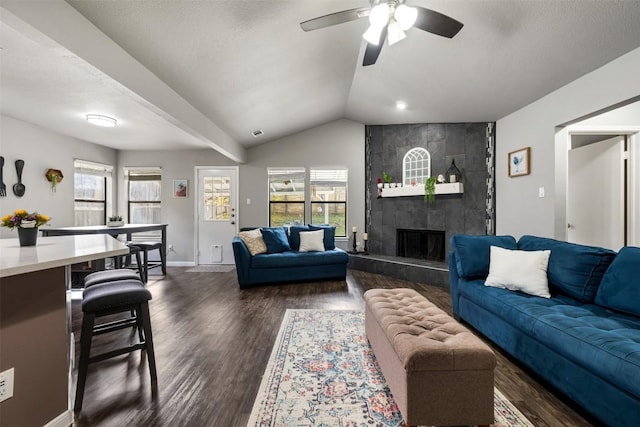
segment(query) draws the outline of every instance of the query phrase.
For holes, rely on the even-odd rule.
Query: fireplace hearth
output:
[[[445,232],[436,230],[412,229],[397,229],[397,248],[396,255],[400,257],[419,259],[423,259],[435,261],[445,261]]]

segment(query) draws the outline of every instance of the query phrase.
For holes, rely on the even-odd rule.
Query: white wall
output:
[[[640,47],[511,114],[497,121],[496,128],[496,234],[510,234],[516,237],[526,234],[555,237],[556,205],[564,202],[564,194],[555,194],[556,179],[562,181],[565,177],[556,175],[556,161],[563,161],[556,158],[555,138],[556,127],[636,96],[640,93]],[[531,175],[508,178],[506,158],[509,152],[527,146],[531,146]],[[538,198],[538,187],[545,187],[545,198]],[[640,125],[640,117],[636,116],[629,119],[636,121],[628,125]]]
[[[73,226],[73,160],[77,158],[114,166],[114,186],[112,190],[116,196],[116,212],[126,217],[127,207],[123,168],[134,166],[162,166],[162,221],[168,223],[168,241],[174,248],[167,260],[175,264],[194,262],[193,246],[194,232],[194,175],[196,166],[232,166],[237,164],[211,149],[172,151],[118,151],[55,133],[43,128],[5,116],[0,116],[0,154],[5,158],[4,181],[7,185],[7,196],[0,199],[0,216],[21,208],[46,214],[52,217],[52,227]],[[267,167],[297,166],[312,167],[336,166],[349,168],[348,209],[348,225],[364,229],[364,125],[346,120],[340,120],[279,140],[251,148],[249,162],[240,166],[239,226],[266,225],[268,221],[268,206]],[[22,198],[15,197],[10,189],[17,180],[14,163],[17,158],[26,161],[23,176],[26,192]],[[190,189],[188,199],[178,199],[172,197],[172,181],[180,178],[189,180]],[[62,170],[65,176],[54,194],[44,174],[49,167]],[[0,227],[0,238],[16,237],[16,232]],[[252,198],[252,205],[246,206],[246,198]],[[341,246],[348,247],[345,241]]]
[[[211,149],[202,150],[160,151],[138,151],[130,150],[118,152],[117,185],[120,190],[117,205],[119,214],[126,218],[127,214],[127,193],[125,188],[124,173],[124,167],[158,166],[162,168],[162,199],[161,219],[163,223],[169,224],[167,228],[167,243],[173,245],[173,250],[168,253],[167,262],[177,265],[186,263],[190,264],[194,262],[195,212],[195,166],[224,166],[237,165],[233,161]],[[173,179],[188,179],[188,198],[173,198]]]
[[[601,129],[603,132],[608,131],[613,127],[628,126],[633,123],[637,126],[640,125],[640,102],[634,102],[634,103],[594,116],[571,125],[571,130],[588,129],[590,133],[597,133],[595,130]]]
[[[355,225],[364,230],[364,125],[346,120],[339,120],[280,140],[257,146],[248,150],[248,163],[239,165],[240,178],[238,212],[239,226],[264,226],[268,224],[268,196],[267,167],[299,166],[310,167],[337,166],[349,168],[348,209],[348,227]],[[125,217],[127,207],[123,168],[139,166],[160,166],[162,170],[162,221],[169,224],[167,231],[168,243],[173,245],[173,251],[169,252],[167,259],[172,265],[194,263],[195,214],[194,181],[196,166],[234,166],[234,162],[212,150],[200,150],[162,151],[137,151],[131,150],[118,152],[117,177],[119,191],[118,212]],[[185,200],[172,197],[172,183],[174,179],[189,179],[189,195]],[[251,205],[246,204],[247,197],[251,199]],[[346,241],[340,247],[348,248]]]
[[[239,214],[241,226],[260,226],[268,223],[268,196],[267,167],[347,167],[349,175],[347,213],[347,230],[356,225],[359,230],[364,230],[365,213],[364,150],[365,144],[364,125],[344,119],[341,119],[282,139],[258,146],[248,150],[248,163],[240,167],[240,197]],[[338,243],[340,247],[347,249],[347,241]],[[251,198],[251,205],[246,204],[246,198]]]
[[[105,164],[116,165],[116,151],[111,149],[52,132],[48,130],[4,115],[0,115],[0,153],[5,159],[3,174],[4,181],[7,187],[7,196],[0,199],[0,215],[3,216],[17,209],[24,209],[30,212],[37,211],[52,218],[50,224],[55,227],[72,226],[74,221],[73,201],[74,193],[74,167],[73,163],[76,158]],[[18,181],[14,162],[21,158],[25,163],[22,180],[26,188],[24,196],[19,198],[14,195],[11,187]],[[60,169],[64,176],[56,191],[52,193],[50,184],[44,174],[49,168]],[[0,226],[0,238],[16,238],[17,232]]]

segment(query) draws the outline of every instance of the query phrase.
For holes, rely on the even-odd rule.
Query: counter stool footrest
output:
[[[132,327],[136,327],[138,322],[136,318],[128,318],[126,319],[122,319],[98,325],[95,326],[93,330],[93,335],[97,335],[107,333],[113,331]]]
[[[138,350],[144,350],[146,346],[145,342],[140,343],[107,352],[97,355],[90,357],[89,362],[90,363],[98,362],[124,354],[132,352]]]

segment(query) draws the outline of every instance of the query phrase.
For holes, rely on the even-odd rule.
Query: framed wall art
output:
[[[187,198],[188,196],[188,180],[186,179],[175,179],[177,180],[173,180],[173,193],[175,198]]]
[[[508,169],[509,177],[521,176],[530,174],[530,147],[527,147],[508,153]]]

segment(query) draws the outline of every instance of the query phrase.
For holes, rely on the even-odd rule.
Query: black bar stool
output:
[[[88,275],[84,278],[84,287],[85,289],[92,286],[105,283],[109,283],[124,280],[141,280],[139,273],[138,272],[123,268],[119,269],[105,270],[92,273]],[[130,317],[135,320],[136,317],[136,312],[132,309],[130,312]],[[142,330],[137,327],[139,336],[141,342],[143,339]]]
[[[152,299],[152,295],[140,280],[124,280],[93,285],[85,289],[82,302],[83,318],[80,342],[81,348],[78,369],[78,376],[74,408],[75,412],[81,410],[88,369],[89,364],[138,350],[146,350],[152,384],[157,383],[157,376],[148,301]],[[93,335],[106,333],[134,326],[143,331],[140,342],[91,357],[91,344]],[[96,325],[95,321],[97,317],[123,312],[134,310],[138,315],[134,318],[122,319]]]
[[[154,241],[135,241],[126,243],[137,246],[142,252],[142,258],[143,268],[139,270],[143,281],[146,283],[148,279],[148,269],[153,268],[160,266],[162,267],[163,274],[166,274],[165,268],[166,262],[165,258],[166,256],[162,249],[162,243]],[[153,263],[149,261],[149,252],[154,250],[158,250],[160,255],[160,262]]]
[[[88,275],[84,278],[84,288],[86,288],[97,284],[122,280],[141,280],[140,276],[137,272],[127,269],[114,269],[108,270],[99,271],[92,273]]]
[[[142,259],[141,254],[142,249],[136,245],[131,242],[125,242],[129,249],[129,254],[117,256],[113,257],[116,269],[132,269],[138,271],[141,280],[146,283],[146,280],[144,276],[143,269],[145,269],[146,263],[143,263]],[[131,262],[132,255],[136,257],[136,261],[135,267]]]

